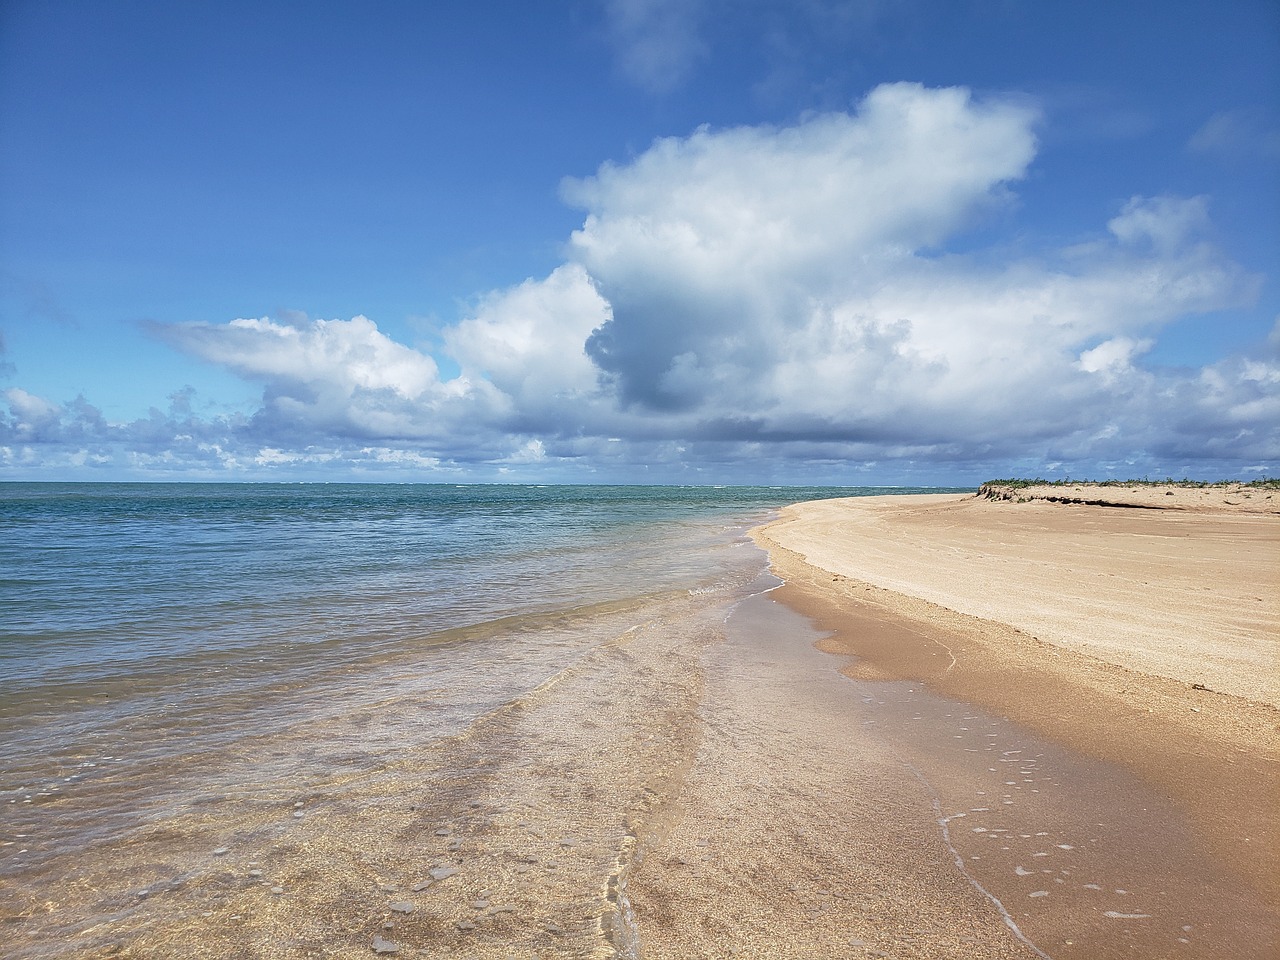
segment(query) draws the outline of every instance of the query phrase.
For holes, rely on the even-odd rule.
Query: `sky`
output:
[[[1271,0],[1124,2],[1088,0],[631,0],[355,2],[0,0],[0,479],[849,484],[973,485],[991,477],[1248,479],[1280,475],[1280,7]]]

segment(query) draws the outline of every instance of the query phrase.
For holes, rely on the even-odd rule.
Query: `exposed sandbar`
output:
[[[1131,498],[1127,506],[1053,502],[1026,488],[1005,500],[967,495],[880,497],[811,502],[785,508],[777,520],[755,532],[786,585],[777,595],[831,633],[826,649],[859,658],[847,671],[862,679],[920,679],[940,693],[1008,717],[1086,756],[1122,764],[1173,798],[1240,883],[1276,904],[1280,898],[1273,857],[1280,848],[1275,812],[1280,789],[1280,600],[1275,583],[1280,564],[1280,518],[1266,488],[1094,488],[1047,488],[1085,502]]]

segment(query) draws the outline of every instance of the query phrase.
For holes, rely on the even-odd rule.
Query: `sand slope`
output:
[[[1241,507],[1234,513],[1225,501],[1243,499],[1214,489],[1181,491],[1173,496],[1158,488],[1131,493],[1110,488],[1068,490],[1083,499],[1109,498],[1165,502],[1178,509],[1125,509],[1034,500],[997,501],[962,495],[857,498],[815,502],[789,508],[767,529],[766,538],[823,570],[922,599],[960,613],[1001,622],[1054,645],[1153,676],[1166,677],[1278,707],[1280,699],[1280,516]],[[1036,497],[1038,490],[1016,492],[1022,497]],[[1064,495],[1063,488],[1047,488],[1051,495]]]
[[[1280,793],[1280,517],[1266,511],[1231,510],[1220,491],[1204,509],[1187,502],[1203,493],[1138,491],[1182,508],[1153,510],[955,495],[861,498],[796,504],[754,534],[787,584],[777,595],[831,634],[824,649],[858,658],[846,671],[853,677],[921,680],[943,696],[980,706],[1099,762],[1121,764],[1171,799],[1195,826],[1204,852],[1262,902],[1280,903],[1280,878],[1273,868],[1280,841],[1275,813]]]

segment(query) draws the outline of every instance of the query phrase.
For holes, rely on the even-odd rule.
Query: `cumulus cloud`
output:
[[[572,251],[612,306],[613,316],[591,339],[587,350],[601,368],[616,377],[623,400],[669,411],[694,407],[706,392],[729,388],[741,375],[759,372],[761,342],[805,323],[814,304],[830,304],[853,289],[872,287],[923,248],[935,246],[976,211],[1004,199],[1002,184],[1021,177],[1034,152],[1034,112],[1010,102],[975,103],[964,90],[930,91],[912,83],[878,87],[854,114],[819,115],[790,128],[701,129],[689,138],[661,140],[628,167],[605,165],[593,179],[565,183],[565,198],[589,211],[583,227],[572,236]]]
[[[1149,350],[1155,342],[1151,339],[1135,340],[1128,337],[1118,337],[1101,342],[1098,346],[1081,352],[1078,364],[1081,370],[1088,373],[1126,373],[1131,370],[1134,357]]]
[[[597,429],[637,440],[663,438],[753,444],[812,455],[814,443],[834,452],[955,457],[980,449],[1005,454],[1050,446],[1070,456],[1116,456],[1135,449],[1182,449],[1165,437],[1175,396],[1192,413],[1179,424],[1185,434],[1206,437],[1221,426],[1227,409],[1244,418],[1263,411],[1256,395],[1275,388],[1233,369],[1195,375],[1144,370],[1140,363],[1162,326],[1181,317],[1248,305],[1259,281],[1228,261],[1205,239],[1210,225],[1207,198],[1135,197],[1126,202],[1092,244],[992,264],[992,257],[946,255],[945,245],[978,217],[998,215],[1034,157],[1037,113],[1021,101],[974,99],[968,92],[894,83],[874,90],[853,114],[816,115],[790,128],[737,128],[663,140],[628,165],[605,165],[594,177],[564,184],[565,198],[586,210],[584,225],[571,237],[570,254],[606,302],[608,317],[585,342],[614,406]],[[1240,456],[1267,456],[1274,430],[1261,418],[1240,438]]]
[[[139,470],[141,476],[169,470],[185,476],[205,468],[210,476],[222,476],[244,465],[234,451],[245,423],[239,418],[201,418],[192,411],[190,391],[179,391],[171,396],[166,410],[152,408],[147,416],[128,422],[111,423],[98,408],[81,396],[62,404],[13,387],[2,394],[5,404],[0,407],[0,468],[21,468],[36,474],[47,470],[55,476],[65,469]]]
[[[265,385],[262,407],[255,428],[265,436],[290,433],[304,437],[385,438],[412,440],[453,437],[459,422],[500,400],[485,382],[473,383],[465,376],[442,382],[434,358],[390,339],[370,320],[360,315],[350,320],[311,320],[296,316],[287,321],[241,318],[225,324],[196,323],[152,326],[156,334],[177,348]]]
[[[492,293],[483,299],[473,315],[444,332],[445,347],[460,364],[465,375],[491,384],[505,400],[501,407],[506,429],[552,431],[575,416],[576,410],[599,399],[598,372],[584,349],[591,332],[610,320],[610,308],[581,264],[565,264],[543,281],[529,280],[510,290]]]
[[[253,319],[153,327],[166,342],[263,385],[261,409],[244,421],[201,422],[179,398],[144,422],[110,426],[84,404],[60,406],[11,389],[0,425],[0,460],[16,462],[25,446],[59,436],[68,450],[98,451],[86,438],[109,436],[159,457],[166,436],[173,452],[230,468],[404,470],[418,476],[485,464],[494,470],[543,471],[565,463],[636,479],[665,464],[702,464],[724,479],[765,476],[786,463],[899,462],[1008,465],[1119,462],[1121,469],[1182,470],[1187,463],[1239,464],[1280,458],[1280,324],[1270,345],[1193,370],[1164,369],[1147,362],[1166,324],[1251,304],[1260,284],[1213,246],[1207,197],[1132,197],[1086,241],[1061,250],[954,252],[970,227],[1017,216],[1016,187],[1034,161],[1039,113],[1023,101],[903,83],[876,87],[852,112],[812,115],[788,127],[705,128],[657,142],[633,160],[563,184],[564,198],[585,212],[566,247],[566,262],[547,276],[482,296],[466,318],[442,331],[442,351],[461,372],[446,380],[434,356],[391,339],[370,320]]]
[[[1108,222],[1108,229],[1121,243],[1132,246],[1148,244],[1163,253],[1174,251],[1205,231],[1209,224],[1207,199],[1203,197],[1190,198],[1166,197],[1150,198],[1134,197],[1127,202],[1120,214]]]
[[[19,388],[11,388],[4,392],[9,407],[11,418],[11,428],[15,437],[26,440],[49,439],[51,432],[57,429],[61,419],[62,411],[58,405]]]
[[[292,322],[275,322],[268,319],[238,319],[224,325],[194,323],[156,329],[167,340],[212,362],[224,365],[249,378],[338,390],[349,397],[358,391],[385,392],[409,399],[416,399],[438,384],[438,371],[434,360],[387,338],[366,317],[358,316],[346,322],[292,318]]]

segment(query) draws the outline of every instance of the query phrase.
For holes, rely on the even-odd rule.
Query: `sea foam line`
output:
[[[985,888],[967,868],[961,856],[952,842],[949,829],[949,822],[952,818],[943,815],[940,800],[936,791],[931,784],[916,767],[906,761],[902,761],[928,791],[945,844],[952,854],[957,867],[970,884],[996,907],[1005,924],[1018,939],[1043,960],[1052,960],[1051,956],[1043,951],[1023,933],[1000,899]]]
[[[1051,956],[1043,951],[1023,933],[1000,899],[985,888],[969,871],[951,840],[949,828],[949,818],[943,815],[940,800],[935,789],[916,767],[899,757],[900,761],[910,770],[928,791],[945,844],[952,854],[957,867],[970,884],[996,907],[1005,924],[1016,937],[1043,960],[1054,960]],[[726,623],[739,605],[752,598],[765,595],[786,585],[786,581],[778,578],[778,583],[733,603],[725,617]],[[956,665],[956,659],[947,647],[952,662],[947,671]]]

